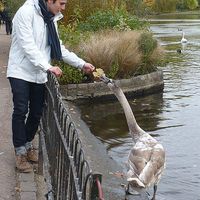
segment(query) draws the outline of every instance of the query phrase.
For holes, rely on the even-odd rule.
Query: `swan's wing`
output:
[[[142,146],[140,145],[135,145],[131,150],[129,154],[128,159],[129,170],[127,173],[127,180],[132,188],[139,188],[137,189],[145,188],[145,186],[141,179],[139,177],[141,173],[145,167],[149,158],[150,155],[149,152],[141,148],[137,148]]]
[[[139,148],[133,147],[135,148],[132,148],[129,154],[128,159],[128,163],[130,168],[138,175],[142,172],[148,161],[150,157],[151,154],[148,149],[144,150],[143,148]]]
[[[149,187],[150,186],[157,183],[159,180],[163,171],[165,164],[165,152],[162,146],[163,145],[158,144],[152,149],[151,154],[151,156],[149,160],[144,168],[141,172],[139,176],[140,180],[147,186]]]
[[[153,147],[146,146],[144,143],[138,145],[138,142],[132,149],[129,154],[128,161],[130,170],[127,174],[127,179],[130,183],[131,184],[130,180],[134,181],[134,187],[136,187],[135,182],[137,182],[141,181],[144,185],[148,187],[158,181],[163,170],[165,161],[165,153],[163,148],[161,144],[157,144]],[[134,179],[138,179],[137,181]],[[140,184],[139,183],[138,188]]]

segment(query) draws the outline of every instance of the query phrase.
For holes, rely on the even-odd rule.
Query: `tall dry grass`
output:
[[[104,72],[109,72],[111,66],[115,63],[116,51],[118,43],[119,37],[119,36],[118,32],[114,31],[103,31],[92,35],[89,40],[88,40],[85,42],[79,47],[81,51],[83,54],[85,60],[94,64],[94,66],[102,68],[106,71]]]
[[[141,33],[136,31],[128,31],[124,32],[119,32],[119,38],[116,51],[116,56],[118,68],[116,75],[119,78],[123,78],[124,76],[124,74],[128,76],[130,76],[134,74],[141,62],[142,55],[140,51],[139,52],[138,40],[140,36]]]
[[[142,55],[139,49],[138,40],[141,33],[137,31],[126,31],[122,32],[114,31],[102,31],[101,33],[95,34],[87,41],[79,47],[83,54],[84,59],[98,67],[102,68],[108,75],[115,67],[115,73],[112,78],[121,78],[127,76],[127,77],[131,76],[136,72],[138,67],[142,62]]]

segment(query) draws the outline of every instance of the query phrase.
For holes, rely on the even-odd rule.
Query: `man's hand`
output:
[[[49,71],[55,74],[57,76],[55,77],[60,77],[62,75],[62,71],[58,66],[54,66],[50,68],[49,67]]]
[[[82,69],[84,73],[85,72],[87,74],[92,73],[95,69],[95,67],[91,64],[89,63],[85,63]]]

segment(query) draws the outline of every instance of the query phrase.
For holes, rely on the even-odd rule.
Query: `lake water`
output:
[[[175,20],[169,21],[170,17],[166,15],[161,19],[168,19],[168,21],[162,20],[163,21],[152,22],[151,29],[160,43],[165,49],[170,59],[169,64],[162,68],[164,75],[164,93],[152,95],[143,98],[131,99],[129,100],[135,116],[138,123],[142,128],[153,136],[162,143],[166,150],[166,169],[158,186],[157,196],[157,200],[200,200],[200,104],[200,15],[186,15],[174,16],[173,19],[191,19],[189,20],[177,21]],[[133,144],[132,140],[129,134],[125,118],[121,107],[118,102],[110,102],[104,103],[99,103],[80,106],[83,118],[89,126],[93,134],[97,136],[106,146],[109,155],[125,168],[125,164],[129,152]],[[180,44],[181,36],[181,28],[185,33],[188,43],[184,45]],[[177,53],[177,49],[181,49],[182,53]],[[190,20],[195,18],[195,22]]]

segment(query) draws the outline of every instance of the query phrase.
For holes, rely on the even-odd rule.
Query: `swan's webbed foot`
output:
[[[156,198],[157,185],[155,183],[154,187],[154,191],[153,196],[151,200],[156,200],[155,196]]]
[[[125,194],[128,195],[133,195],[137,196],[141,194],[136,191],[132,191],[131,193],[130,188],[129,182],[127,186],[125,186]]]

